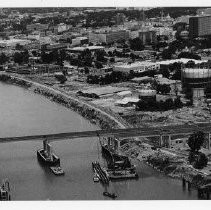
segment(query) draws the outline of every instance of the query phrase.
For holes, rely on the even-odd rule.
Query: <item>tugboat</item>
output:
[[[48,142],[47,140],[44,140],[43,143],[44,148],[37,151],[37,156],[38,160],[39,160],[44,164],[50,166],[56,166],[60,165],[60,158],[55,155],[52,151],[52,147]]]
[[[10,191],[9,181],[7,180],[5,180],[0,188],[0,200],[3,201],[7,201],[11,200]]]
[[[114,193],[110,193],[105,191],[104,193],[103,191],[103,195],[114,199],[118,196]]]

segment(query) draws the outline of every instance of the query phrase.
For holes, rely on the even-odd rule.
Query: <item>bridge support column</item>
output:
[[[168,138],[168,148],[171,148],[171,135],[169,135]]]
[[[159,142],[159,146],[162,147],[163,145],[163,136],[161,134]]]
[[[118,139],[114,139],[114,149],[117,153],[118,154],[119,153],[120,145],[120,141]]]
[[[46,153],[47,151],[47,144],[49,144],[48,140],[46,139],[44,140],[43,141],[43,148]]]

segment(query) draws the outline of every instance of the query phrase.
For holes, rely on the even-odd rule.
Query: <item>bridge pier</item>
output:
[[[46,139],[44,140],[43,141],[43,145],[44,153],[45,153],[47,157],[51,159],[52,157],[52,146],[50,145],[48,140]]]

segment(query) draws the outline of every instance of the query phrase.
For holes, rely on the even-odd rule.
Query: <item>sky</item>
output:
[[[112,7],[116,7],[121,6],[119,7],[137,6],[144,7],[142,6],[150,7],[167,6],[171,7],[176,6],[202,6],[207,7],[211,6],[211,1],[209,0],[177,0],[176,1],[170,0],[74,0],[24,0],[0,0],[0,7],[92,7],[90,6],[97,7],[104,7],[108,6]]]

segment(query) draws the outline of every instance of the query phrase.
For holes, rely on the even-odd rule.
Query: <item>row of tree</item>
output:
[[[136,110],[139,111],[165,111],[173,109],[181,108],[183,107],[183,103],[181,101],[179,97],[177,97],[177,98],[173,100],[174,99],[170,98],[164,101],[157,101],[154,99],[143,100],[141,99],[136,105]]]
[[[125,73],[121,72],[119,72],[113,71],[113,72],[105,74],[106,75],[88,75],[87,78],[87,83],[92,84],[99,84],[103,85],[107,84],[116,83],[127,81],[128,81],[128,77]]]

